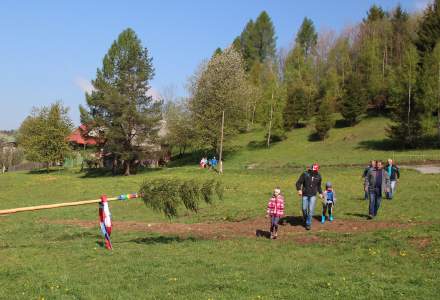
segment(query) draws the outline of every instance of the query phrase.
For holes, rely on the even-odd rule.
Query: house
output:
[[[68,141],[75,149],[81,148],[85,149],[88,146],[96,146],[103,143],[99,139],[96,130],[89,130],[86,125],[82,124],[76,129],[68,136]]]

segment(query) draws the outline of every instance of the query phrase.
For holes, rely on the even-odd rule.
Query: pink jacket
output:
[[[273,195],[271,199],[269,201],[267,208],[267,214],[272,217],[282,217],[284,214],[284,199],[282,195],[278,195],[277,197]]]

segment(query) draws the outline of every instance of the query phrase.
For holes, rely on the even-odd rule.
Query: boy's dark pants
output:
[[[271,217],[271,223],[270,232],[272,233],[277,232],[278,228],[278,224],[280,219],[279,217],[273,217],[275,216]]]
[[[325,203],[323,206],[323,210],[322,215],[325,216],[328,210],[329,217],[331,214],[332,216],[332,211],[333,203]]]
[[[380,191],[370,191],[369,213],[370,216],[376,216],[381,204],[382,196]]]

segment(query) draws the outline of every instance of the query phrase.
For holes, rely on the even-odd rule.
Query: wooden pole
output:
[[[94,200],[86,200],[84,201],[70,202],[53,204],[34,206],[25,207],[17,208],[10,209],[0,210],[0,215],[14,214],[15,213],[28,211],[32,211],[48,209],[64,207],[73,206],[85,205],[88,204],[97,203],[101,201],[101,199],[96,199]],[[120,198],[118,197],[114,197],[112,198],[107,198],[107,201],[112,201],[117,200]]]
[[[222,113],[222,117],[221,132],[220,150],[219,157],[219,173],[222,174],[223,172],[223,164],[222,160],[223,160],[222,154],[223,150],[223,146],[224,130],[224,116],[225,112],[223,109]]]

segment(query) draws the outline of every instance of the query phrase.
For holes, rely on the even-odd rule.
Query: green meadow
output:
[[[98,226],[97,204],[0,216],[0,299],[315,299],[322,296],[332,299],[437,299],[440,291],[438,280],[440,273],[440,174],[422,174],[410,168],[402,167],[397,196],[391,201],[384,200],[377,219],[370,221],[402,225],[358,232],[320,231],[321,225],[314,225],[310,232],[297,230],[293,236],[316,238],[316,242],[302,243],[295,239],[281,237],[290,225],[281,226],[279,240],[270,240],[263,237],[229,237],[217,239],[123,230],[114,229],[112,235],[113,251],[108,251],[101,246],[102,239]],[[264,133],[261,128],[238,136],[228,143],[223,176],[209,170],[199,170],[197,156],[188,156],[164,169],[142,171],[135,175],[126,177],[94,173],[83,173],[76,169],[55,170],[49,173],[27,172],[11,172],[0,176],[0,209],[100,198],[101,194],[113,195],[136,192],[145,179],[164,177],[195,178],[221,178],[225,187],[225,198],[209,206],[203,205],[197,214],[180,209],[178,217],[171,220],[149,209],[138,199],[110,203],[113,222],[133,221],[143,223],[213,223],[232,222],[237,223],[264,217],[267,201],[273,188],[280,185],[286,199],[286,211],[289,216],[300,216],[300,204],[293,185],[305,166],[315,161],[321,164],[321,172],[324,181],[331,181],[339,197],[335,213],[336,220],[364,223],[368,205],[363,198],[361,174],[368,160],[394,158],[403,165],[423,160],[437,160],[440,156],[439,150],[434,149],[393,151],[385,139],[386,120],[381,118],[367,118],[354,128],[333,128],[329,139],[323,142],[310,141],[310,127],[289,132],[287,140],[275,144],[269,149],[264,148]],[[97,221],[97,228],[86,228],[62,223],[71,220]],[[318,204],[314,214],[321,213]]]

